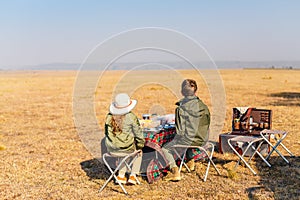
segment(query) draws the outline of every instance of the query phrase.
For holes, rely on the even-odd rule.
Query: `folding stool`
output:
[[[179,145],[174,145],[172,146],[176,155],[180,158],[181,162],[180,163],[179,172],[181,171],[182,167],[183,164],[190,173],[191,171],[184,161],[185,159],[186,153],[189,148],[199,149],[202,153],[203,151],[208,159],[206,171],[203,178],[204,183],[207,179],[208,174],[210,166],[210,162],[220,176],[220,173],[212,159],[212,158],[214,151],[214,146],[211,142],[207,142],[204,146],[197,146]],[[176,149],[184,149],[184,153],[181,156]],[[208,152],[209,148],[210,150],[210,155]]]
[[[289,132],[277,130],[270,130],[264,129],[264,130],[260,132],[260,134],[262,137],[270,146],[272,148],[268,155],[267,155],[265,159],[268,160],[273,152],[276,151],[281,158],[286,162],[289,164],[291,163],[281,154],[281,153],[277,148],[279,145],[283,147],[293,158],[294,156],[292,153],[282,142],[286,137],[288,133]],[[272,144],[269,138],[273,138],[275,140],[275,144]]]
[[[113,177],[122,189],[125,194],[128,194],[124,187],[118,180],[116,174],[123,164],[125,164],[129,172],[131,169],[133,163],[137,157],[138,156],[139,156],[138,154],[142,152],[142,150],[138,150],[134,152],[129,154],[123,153],[125,154],[117,154],[105,153],[103,156],[103,160],[105,164],[109,170],[111,174],[110,176],[104,184],[99,191],[101,193]],[[106,159],[109,157],[118,158],[120,161],[115,170],[110,166]],[[140,184],[140,181],[139,181],[136,176],[135,178],[138,184]]]
[[[234,169],[238,166],[240,161],[242,160],[245,164],[251,171],[255,176],[256,174],[256,173],[251,167],[249,164],[251,160],[254,156],[256,154],[266,163],[268,167],[272,167],[271,166],[268,162],[261,154],[259,151],[261,146],[264,142],[265,141],[264,138],[260,137],[246,136],[236,136],[238,137],[231,138],[228,140],[228,144],[235,154],[240,158],[237,162],[234,168]],[[238,152],[232,144],[233,143],[240,143],[245,144],[247,145],[245,149],[245,151],[244,149],[241,156],[239,152]],[[249,149],[252,150],[253,150],[253,152],[248,161],[245,160],[244,157]]]

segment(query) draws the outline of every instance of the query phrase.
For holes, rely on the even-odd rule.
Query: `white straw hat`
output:
[[[111,104],[109,109],[111,114],[117,115],[121,115],[125,114],[129,112],[136,106],[137,102],[137,100],[133,100],[125,93],[119,93],[121,94],[117,94],[115,98],[115,102],[114,102]]]

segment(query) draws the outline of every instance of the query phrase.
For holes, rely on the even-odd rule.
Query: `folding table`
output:
[[[228,144],[235,154],[240,158],[237,162],[234,168],[235,169],[238,165],[240,161],[243,161],[245,164],[251,171],[255,176],[256,174],[256,173],[249,164],[251,160],[254,156],[256,154],[266,163],[268,167],[271,167],[270,163],[263,157],[259,151],[261,146],[264,142],[265,141],[264,138],[260,137],[252,136],[236,136],[238,137],[231,138],[228,140]],[[238,152],[233,145],[234,144],[246,144],[245,150],[244,148],[242,151],[243,152]],[[253,152],[248,161],[246,161],[245,158],[246,152],[253,150]]]

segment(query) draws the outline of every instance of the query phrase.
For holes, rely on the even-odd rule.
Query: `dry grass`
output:
[[[73,88],[76,76],[76,72],[55,71],[51,72],[0,72],[0,125],[0,142],[1,146],[0,157],[0,199],[137,199],[282,199],[298,199],[300,180],[299,138],[300,118],[300,89],[300,70],[224,70],[220,71],[226,91],[226,118],[223,124],[223,133],[231,130],[231,108],[238,106],[249,106],[273,110],[273,128],[286,130],[290,132],[285,142],[297,157],[289,159],[292,164],[288,165],[274,153],[270,161],[273,166],[269,170],[259,159],[251,164],[258,173],[258,176],[253,176],[250,171],[240,165],[236,171],[231,171],[236,159],[233,155],[215,153],[215,161],[223,176],[217,176],[212,167],[206,183],[200,179],[204,170],[201,163],[196,163],[196,171],[191,174],[185,174],[182,181],[174,183],[167,183],[160,181],[150,185],[143,180],[142,185],[134,187],[126,186],[130,196],[122,194],[120,187],[112,183],[99,195],[98,190],[108,176],[103,165],[93,158],[83,145],[74,126],[72,115],[72,100]],[[170,90],[156,84],[149,84],[136,88],[132,96],[140,101],[134,111],[138,116],[149,111],[149,105],[156,105],[152,109],[160,112],[173,113],[177,98]],[[103,119],[106,113],[114,87],[126,72],[120,71],[106,72],[95,93],[96,99],[95,105],[99,126],[103,128]],[[211,99],[202,77],[192,71],[177,71],[184,77],[194,78],[199,82],[200,88],[199,96],[211,107]],[[146,75],[136,71],[133,75],[138,83]],[[148,72],[156,75],[162,72]]]

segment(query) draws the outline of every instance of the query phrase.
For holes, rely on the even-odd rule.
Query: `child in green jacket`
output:
[[[105,144],[109,153],[116,155],[120,155],[129,154],[144,147],[144,141],[143,133],[136,115],[130,111],[136,106],[137,102],[136,100],[131,100],[128,95],[124,93],[120,93],[115,97],[115,101],[110,106],[110,111],[106,118],[105,127]],[[128,183],[131,184],[136,184],[135,176],[140,170],[141,163],[142,159],[142,155],[138,155],[140,156],[134,161],[131,173],[127,181],[125,175],[126,171],[126,167],[124,164],[120,169],[117,177],[118,181],[124,184]]]

